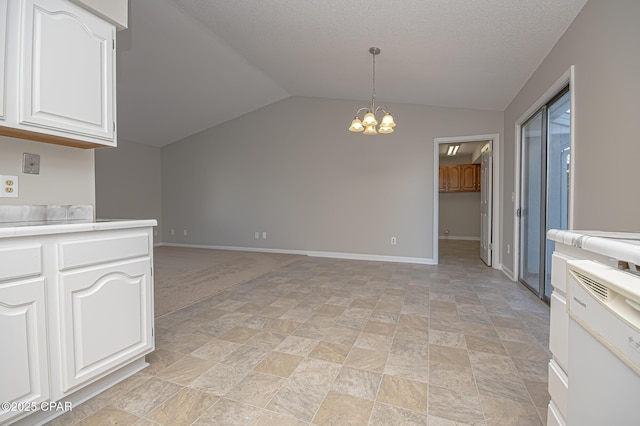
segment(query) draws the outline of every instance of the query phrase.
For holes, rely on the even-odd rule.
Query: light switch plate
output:
[[[23,153],[23,173],[30,174],[39,174],[40,170],[40,155],[28,153]]]
[[[4,175],[0,175],[0,197],[5,198],[18,198],[19,193],[18,178],[17,176]]]

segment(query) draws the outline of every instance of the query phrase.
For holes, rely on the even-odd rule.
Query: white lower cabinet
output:
[[[149,227],[14,238],[0,238],[0,335],[4,343],[0,351],[0,401],[14,403],[9,410],[0,409],[0,425],[18,420],[24,424],[41,424],[56,414],[45,410],[34,413],[42,402],[81,401],[103,390],[145,366],[144,356],[154,349],[153,324],[152,229]]]
[[[146,259],[107,266],[94,267],[78,271],[59,274],[58,285],[58,305],[61,327],[58,343],[61,356],[60,360],[61,384],[59,389],[64,395],[74,390],[79,386],[136,358],[152,350],[153,344],[151,333],[152,331],[150,259]]]
[[[6,283],[0,282],[0,336],[2,336],[3,344],[0,350],[0,402],[9,403],[9,407],[0,407],[0,423],[25,412],[24,407],[31,407],[49,398],[49,387],[47,357],[47,346],[45,316],[45,278],[39,277],[30,279]]]

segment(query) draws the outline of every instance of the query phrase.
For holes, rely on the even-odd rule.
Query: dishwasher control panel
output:
[[[567,262],[567,306],[570,318],[574,320],[623,361],[638,374],[640,374],[640,278],[605,265],[589,260],[576,260]]]

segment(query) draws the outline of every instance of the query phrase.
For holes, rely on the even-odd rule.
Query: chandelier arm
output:
[[[383,113],[388,114],[390,113],[389,110],[388,106],[385,104],[378,106],[375,110],[375,114],[379,113],[378,112],[378,111],[382,111]]]
[[[358,110],[356,114],[356,116],[357,118],[359,114],[363,111],[368,111],[369,109],[369,107],[363,107],[359,109]]]

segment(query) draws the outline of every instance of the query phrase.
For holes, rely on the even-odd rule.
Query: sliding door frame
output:
[[[521,165],[522,128],[532,115],[553,99],[568,85],[570,90],[570,150],[571,154],[569,191],[568,208],[568,229],[573,229],[574,215],[574,196],[575,175],[574,171],[577,157],[575,147],[575,119],[577,111],[575,102],[576,90],[573,64],[525,113],[520,116],[515,125],[515,166],[514,201],[513,207],[514,227],[513,231],[514,239],[513,262],[514,268],[512,280],[518,281],[520,274],[519,268],[520,252],[520,231],[521,221],[517,214],[517,210],[521,203],[520,194],[522,163]]]

